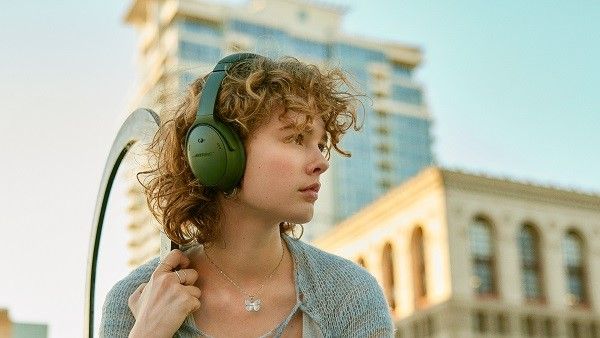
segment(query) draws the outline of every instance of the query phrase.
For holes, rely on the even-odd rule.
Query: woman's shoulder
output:
[[[298,284],[300,290],[303,294],[303,303],[323,328],[327,328],[334,336],[368,336],[385,337],[392,336],[392,323],[385,298],[377,281],[368,271],[349,260],[324,251],[309,244],[298,240],[290,239],[290,243],[296,256]],[[331,304],[338,304],[333,308]]]
[[[139,266],[133,270],[125,277],[116,283],[108,294],[113,296],[113,297],[121,295],[129,297],[130,294],[142,283],[148,282],[153,272],[156,268],[159,262],[158,256],[157,257]]]
[[[308,243],[298,240],[290,238],[289,242],[291,243],[297,260],[298,268],[302,274],[313,282],[320,284],[328,285],[336,289],[337,294],[343,293],[344,289],[354,289],[357,285],[379,287],[375,279],[368,271],[351,261],[347,259],[322,250]]]

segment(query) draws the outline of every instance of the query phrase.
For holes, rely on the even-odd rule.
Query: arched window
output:
[[[383,283],[383,287],[386,298],[391,309],[393,310],[396,308],[395,297],[394,265],[392,245],[390,243],[386,243],[383,249],[382,260]]]
[[[492,235],[492,229],[489,221],[481,217],[476,217],[471,224],[469,229],[470,245],[472,257],[472,264],[473,268],[472,275],[472,280],[475,291],[478,295],[495,295],[496,293],[494,250],[494,245]]]
[[[580,236],[573,231],[569,231],[563,239],[563,249],[564,261],[566,266],[569,300],[570,305],[587,304],[586,282],[585,278],[583,250],[583,242]]]
[[[417,227],[413,232],[411,242],[412,270],[413,280],[414,296],[415,308],[419,308],[425,305],[427,296],[425,260],[423,237],[423,232],[421,227]]]
[[[524,224],[521,228],[518,236],[518,240],[521,264],[522,278],[522,288],[525,299],[530,300],[540,301],[544,299],[541,280],[542,279],[540,254],[539,245],[539,237],[537,232],[531,224]]]

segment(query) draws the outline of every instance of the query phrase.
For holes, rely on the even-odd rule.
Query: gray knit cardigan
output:
[[[385,298],[375,279],[365,270],[348,260],[322,251],[299,240],[283,235],[293,257],[296,277],[296,287],[299,297],[299,309],[317,325],[324,337],[393,337],[393,325]],[[128,298],[142,282],[148,282],[152,273],[158,265],[158,257],[137,268],[114,286],[108,294],[103,309],[100,330],[101,337],[127,337],[134,324],[135,320],[128,306]],[[201,333],[195,326],[191,314],[175,334],[176,337],[199,337]]]

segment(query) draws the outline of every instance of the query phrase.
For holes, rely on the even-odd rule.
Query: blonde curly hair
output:
[[[304,129],[316,118],[321,118],[325,125],[327,145],[324,151],[328,160],[332,148],[345,157],[351,154],[339,147],[340,137],[351,128],[358,129],[356,110],[359,102],[355,87],[340,69],[320,70],[317,66],[306,64],[290,56],[275,60],[264,57],[244,59],[231,66],[222,82],[215,109],[215,117],[231,126],[245,144],[254,131],[269,121],[273,113],[292,111],[306,117],[295,127]],[[197,79],[187,87],[187,93],[169,116],[162,115],[161,124],[148,148],[151,166],[149,170],[139,172],[137,177],[143,187],[150,210],[162,226],[164,231],[171,240],[181,245],[195,241],[201,244],[213,243],[219,236],[218,225],[222,215],[217,197],[220,192],[215,188],[202,186],[194,176],[188,164],[185,147],[187,131],[195,121],[199,98],[208,75]],[[295,225],[283,221],[280,225],[280,232],[291,232]]]

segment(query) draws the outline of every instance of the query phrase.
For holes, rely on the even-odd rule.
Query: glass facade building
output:
[[[143,31],[151,31],[148,35],[157,34],[156,41],[150,43],[145,51],[142,45],[142,60],[152,54],[151,49],[156,47],[163,56],[163,73],[149,77],[160,80],[144,87],[148,90],[141,95],[145,100],[158,101],[151,88],[164,88],[157,82],[170,80],[179,90],[200,75],[207,73],[220,58],[233,52],[242,51],[258,52],[275,58],[284,55],[290,55],[305,61],[323,66],[337,66],[347,72],[367,97],[361,110],[362,131],[348,133],[342,141],[342,147],[352,153],[352,158],[332,156],[328,179],[330,197],[315,214],[316,221],[332,225],[348,217],[421,170],[435,163],[431,150],[432,142],[430,135],[431,120],[428,114],[422,88],[413,78],[414,70],[420,62],[420,50],[399,44],[345,37],[334,29],[330,34],[324,34],[332,27],[315,27],[318,23],[328,21],[339,23],[343,10],[298,0],[290,3],[289,8],[273,0],[266,1],[262,17],[260,11],[254,16],[248,10],[220,5],[207,1],[179,0],[179,6],[167,21],[161,12],[169,9],[158,6],[152,10],[149,2],[134,1],[125,19]],[[151,19],[152,14],[168,22],[159,28],[149,29],[156,22]],[[204,10],[186,10],[194,4],[202,4]],[[307,25],[305,30],[298,32],[303,23]],[[229,15],[208,15],[212,12]],[[153,67],[149,64],[143,74]],[[281,19],[268,21],[274,16]],[[171,43],[159,43],[170,39]],[[273,15],[270,11],[278,11]]]

